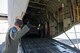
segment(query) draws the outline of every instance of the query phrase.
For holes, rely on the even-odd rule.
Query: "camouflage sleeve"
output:
[[[16,32],[14,30],[14,34],[13,31],[10,31],[10,35],[11,39],[16,40],[20,39],[20,38],[30,30],[27,26],[26,24],[22,29]]]

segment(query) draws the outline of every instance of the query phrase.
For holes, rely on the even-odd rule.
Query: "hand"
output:
[[[18,32],[21,28],[17,26],[14,26],[17,28]]]

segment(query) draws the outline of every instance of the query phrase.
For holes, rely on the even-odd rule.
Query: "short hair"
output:
[[[16,26],[16,24],[21,25],[23,24],[22,20],[18,19],[16,19],[15,24]]]

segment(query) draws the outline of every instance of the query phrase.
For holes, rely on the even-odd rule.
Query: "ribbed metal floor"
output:
[[[27,38],[23,40],[22,41],[22,45],[24,53],[79,53],[80,51],[79,51],[76,49],[68,46],[55,40],[48,38],[35,38],[33,39]]]

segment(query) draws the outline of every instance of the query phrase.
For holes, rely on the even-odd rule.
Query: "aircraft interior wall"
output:
[[[54,37],[58,36],[58,35],[63,33],[68,30],[75,24],[74,20],[74,18],[77,23],[77,20],[75,19],[77,19],[73,13],[74,9],[73,8],[73,3],[76,3],[74,1],[70,0],[30,0],[26,13],[24,17],[23,16],[23,20],[24,24],[28,23],[26,22],[30,20],[30,21],[32,24],[33,25],[37,27],[34,27],[38,30],[40,30],[39,33],[41,34],[40,37],[52,37],[50,38]],[[38,28],[39,27],[41,28]]]

